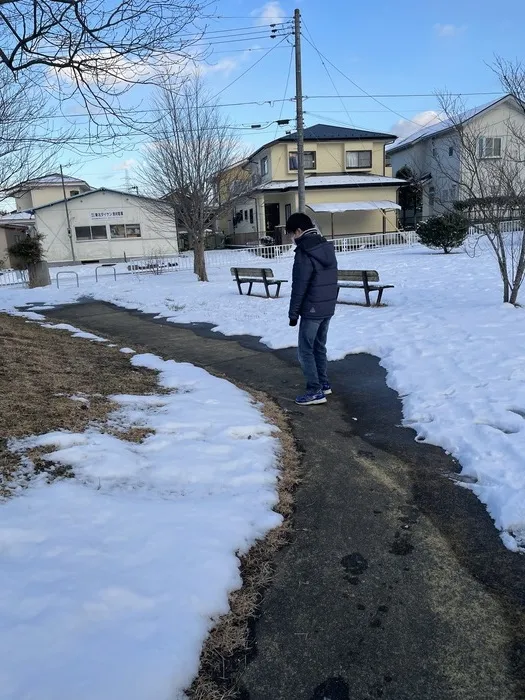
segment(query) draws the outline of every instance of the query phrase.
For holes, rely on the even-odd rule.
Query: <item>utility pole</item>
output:
[[[296,81],[296,108],[297,132],[298,200],[298,211],[304,213],[305,209],[305,183],[304,160],[304,126],[303,105],[302,82],[301,53],[301,23],[300,10],[296,8],[294,13],[295,35],[295,59]]]
[[[62,165],[60,165],[60,169],[62,185],[66,215],[68,236],[70,241],[70,245],[72,254],[72,259],[74,263],[76,260],[74,245],[72,237],[72,233],[71,229],[69,212],[64,180],[63,169]]]

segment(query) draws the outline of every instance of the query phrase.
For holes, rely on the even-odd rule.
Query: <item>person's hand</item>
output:
[[[291,318],[289,320],[289,324],[291,327],[295,327],[297,325],[298,321],[298,320],[296,317],[295,319]]]

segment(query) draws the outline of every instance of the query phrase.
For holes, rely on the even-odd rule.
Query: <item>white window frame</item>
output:
[[[480,159],[498,159],[502,157],[502,151],[503,141],[502,137],[493,136],[495,137],[479,137],[478,142],[478,154]],[[498,144],[500,148],[495,149],[496,144]],[[499,151],[495,154],[495,150]]]
[[[261,176],[263,177],[267,175],[268,175],[269,169],[269,160],[268,156],[266,156],[261,159],[260,168],[261,166]]]
[[[367,149],[365,150],[347,150],[345,156],[345,165],[346,169],[356,170],[357,169],[370,169],[372,166],[372,149]],[[349,165],[349,156],[357,153],[357,165]],[[367,162],[370,164],[364,165],[360,162],[363,154],[369,155]]]
[[[120,224],[114,223],[115,224],[110,224],[109,229],[110,237],[112,240],[116,240],[133,239],[142,238],[142,234],[141,225],[138,223],[129,223],[125,224],[119,223]],[[113,235],[112,229],[117,226],[124,226],[124,236],[117,236]],[[137,228],[138,226],[139,235],[128,235],[128,228],[132,228],[130,227]]]

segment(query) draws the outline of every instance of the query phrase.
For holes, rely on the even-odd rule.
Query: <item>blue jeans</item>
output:
[[[307,393],[316,394],[321,392],[323,383],[328,383],[327,370],[327,358],[326,343],[328,330],[331,318],[329,317],[322,319],[309,319],[301,318],[299,329],[298,346],[298,356],[299,362],[306,379],[306,387]]]

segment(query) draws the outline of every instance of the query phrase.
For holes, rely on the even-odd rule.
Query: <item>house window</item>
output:
[[[437,155],[437,151],[434,138],[431,142],[432,146],[432,156],[435,158]]]
[[[428,192],[428,203],[430,207],[433,207],[435,203],[435,186],[430,186]]]
[[[253,224],[254,222],[254,212],[253,208],[250,208],[249,213],[249,218],[250,224]]]
[[[69,195],[70,193],[70,197],[72,197],[80,194],[79,190],[70,190]]]
[[[266,156],[261,159],[261,166],[260,164],[261,169],[261,173],[262,177],[267,175],[269,170],[268,163],[268,157]]]
[[[75,227],[75,233],[77,241],[85,241],[103,239],[107,239],[107,230],[105,225],[100,225],[96,226],[85,226]]]
[[[449,157],[453,156],[454,152],[454,150],[453,146],[450,146],[448,150],[448,153]]]
[[[304,166],[305,170],[316,170],[316,151],[304,151]],[[298,156],[297,151],[290,151],[289,154],[289,170],[298,170]]]
[[[478,141],[478,152],[480,158],[500,158],[502,150],[502,137],[480,137]]]
[[[110,224],[110,234],[111,238],[137,238],[141,237],[141,233],[140,224]]]
[[[371,168],[372,164],[372,150],[367,150],[363,151],[346,151],[346,169],[361,168]]]
[[[286,204],[285,207],[285,220],[287,221],[288,219],[291,215],[291,204]]]

